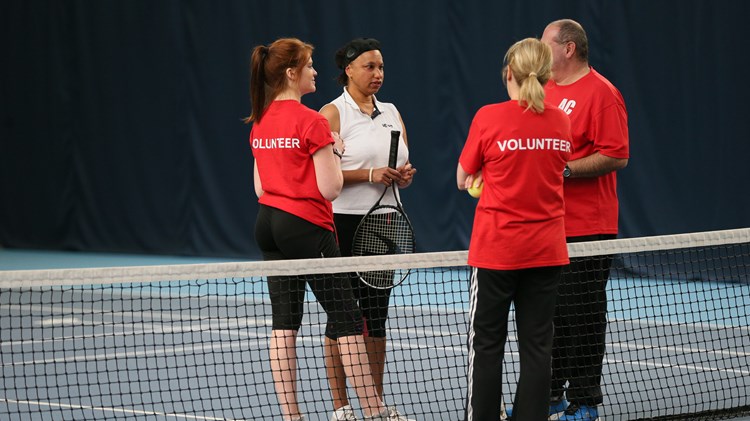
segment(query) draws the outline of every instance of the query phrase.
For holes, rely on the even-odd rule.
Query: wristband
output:
[[[343,155],[334,147],[333,149],[333,153],[341,159],[343,159]]]
[[[373,177],[372,179],[373,172],[373,168],[371,167],[369,171],[369,184],[373,184]]]

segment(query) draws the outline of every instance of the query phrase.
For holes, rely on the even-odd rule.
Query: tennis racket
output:
[[[362,256],[415,253],[415,239],[412,225],[408,218],[396,193],[395,181],[390,187],[394,195],[396,206],[380,203],[389,189],[386,185],[381,196],[361,220],[355,232],[353,240],[352,256]],[[390,289],[404,281],[409,273],[410,269],[399,269],[397,270],[367,271],[358,271],[357,274],[363,283],[377,289]],[[396,169],[400,131],[391,131],[391,140],[388,167]]]

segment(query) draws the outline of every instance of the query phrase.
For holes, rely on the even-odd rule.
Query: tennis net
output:
[[[410,271],[408,279],[392,291],[388,327],[388,345],[384,400],[414,420],[463,420],[466,388],[468,287],[470,271],[466,264],[466,251],[272,262],[243,262],[179,265],[12,271],[0,271],[0,419],[31,420],[173,419],[178,420],[282,420],[271,376],[268,347],[271,330],[271,315],[266,276],[311,275],[372,270]],[[750,229],[733,230],[569,244],[571,257],[614,256],[608,288],[608,324],[603,386],[605,398],[599,414],[605,420],[661,419],[724,419],[750,414],[750,275]],[[307,295],[303,325],[298,337],[299,402],[308,420],[329,420],[333,409],[324,366],[323,339],[326,317],[311,293]],[[505,402],[511,402],[519,372],[515,324],[511,313],[503,383]],[[351,403],[360,414],[355,394],[350,391]]]

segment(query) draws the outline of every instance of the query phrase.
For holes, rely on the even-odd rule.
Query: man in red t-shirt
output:
[[[550,23],[543,32],[542,41],[551,47],[553,54],[552,79],[545,85],[546,101],[566,112],[570,118],[573,138],[573,152],[564,173],[565,225],[567,242],[596,241],[616,238],[618,230],[618,201],[616,187],[616,171],[627,166],[629,155],[629,143],[626,108],[621,94],[609,81],[588,65],[588,41],[584,29],[575,21],[565,19]],[[597,407],[604,400],[600,384],[605,347],[606,325],[606,288],[612,257],[601,256],[589,258],[571,258],[570,266],[563,272],[555,317],[550,414],[564,412],[560,419],[592,421],[598,418]]]

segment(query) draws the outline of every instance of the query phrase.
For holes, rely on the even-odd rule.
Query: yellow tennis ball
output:
[[[478,186],[474,185],[474,184],[469,188],[467,190],[469,194],[470,195],[475,198],[479,198],[482,192],[484,183],[483,183]]]

